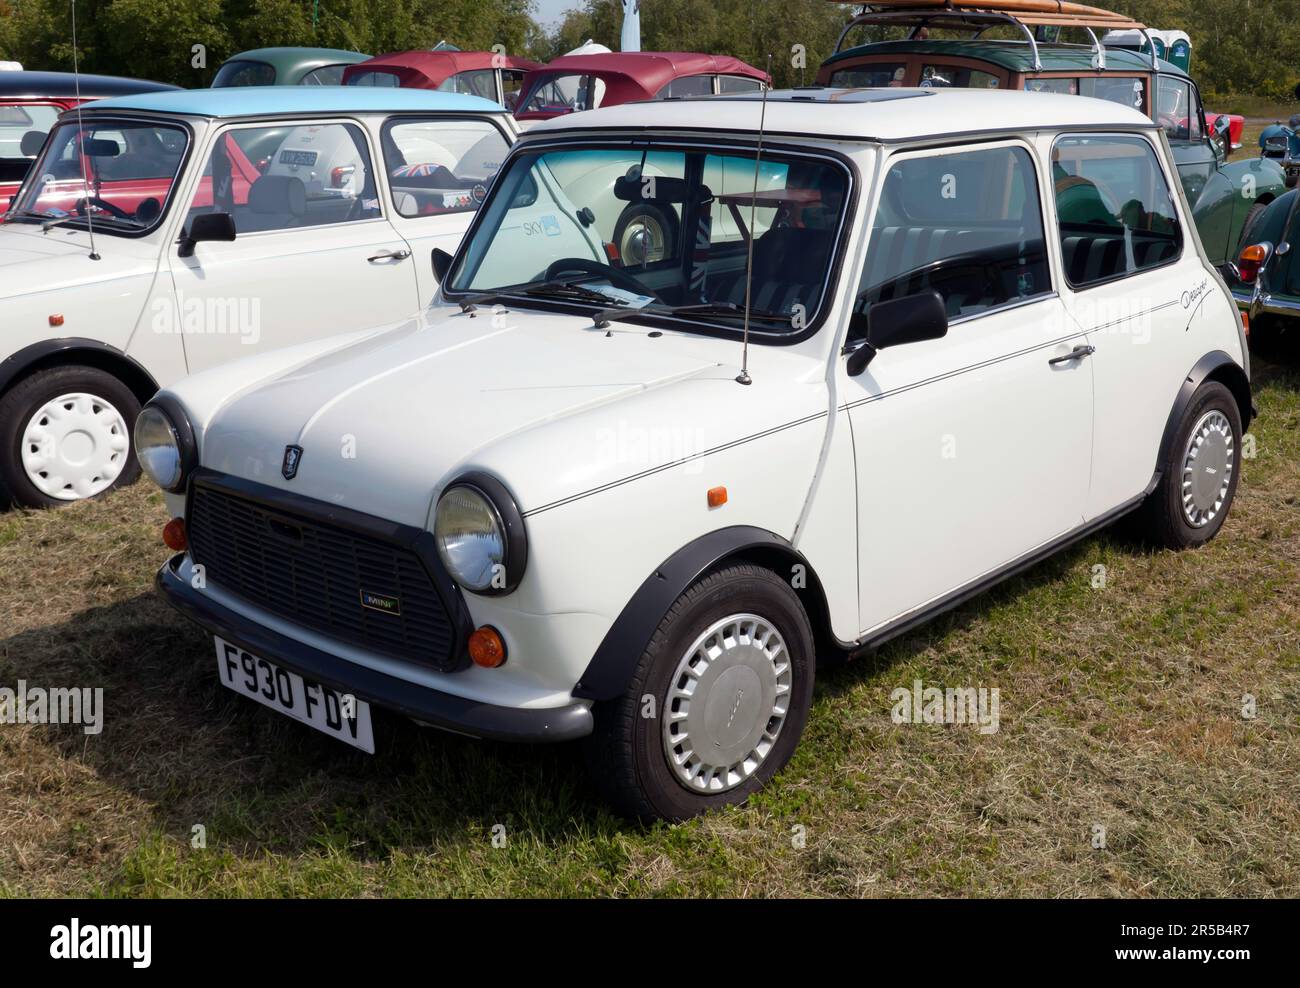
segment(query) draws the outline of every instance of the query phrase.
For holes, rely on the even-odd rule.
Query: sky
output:
[[[535,19],[544,27],[549,28],[555,26],[562,18],[564,12],[577,5],[576,0],[536,0],[536,8]]]

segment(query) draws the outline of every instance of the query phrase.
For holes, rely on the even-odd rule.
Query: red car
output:
[[[0,215],[7,211],[11,197],[15,195],[33,159],[39,152],[49,131],[61,113],[78,105],[76,81],[72,73],[27,71],[0,71]],[[95,99],[178,88],[174,86],[141,80],[82,74],[80,78],[80,101],[84,103]]]
[[[771,83],[768,74],[734,57],[684,52],[622,52],[562,56],[529,73],[524,82],[524,94],[515,108],[515,117],[521,121],[547,119],[571,112],[636,101],[760,90]]]
[[[360,85],[426,89],[477,95],[513,110],[527,72],[541,67],[540,63],[491,51],[413,50],[381,55],[349,66],[343,73],[343,85]]]

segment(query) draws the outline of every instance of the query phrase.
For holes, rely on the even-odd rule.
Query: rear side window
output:
[[[920,83],[922,88],[961,88],[994,89],[999,88],[1001,82],[997,76],[977,69],[955,65],[932,64],[923,66]]]
[[[240,86],[267,86],[276,84],[276,70],[269,64],[263,62],[246,60],[232,60],[225,63],[220,67],[212,83],[213,88]]]
[[[407,217],[474,211],[479,207],[509,148],[500,130],[486,120],[477,119],[404,120],[387,122],[383,130],[382,143],[385,163],[395,207],[400,215]]]
[[[1057,141],[1054,151],[1053,176],[1065,271],[1069,283],[1076,288],[1089,287],[1171,263],[1181,255],[1183,235],[1171,193],[1151,144],[1140,137],[1116,136],[1065,137]]]
[[[309,85],[332,86],[342,85],[342,77],[346,67],[343,63],[321,67],[311,71],[304,75],[300,82],[301,85]]]
[[[763,83],[756,79],[738,76],[731,76],[723,75],[718,77],[720,93],[730,93],[759,92],[763,87]]]
[[[898,87],[902,86],[906,71],[904,63],[870,63],[836,71],[831,75],[830,86],[838,88],[867,88]]]
[[[1051,281],[1045,246],[1041,204],[1032,157],[1023,147],[1007,146],[903,158],[893,164],[885,176],[856,307],[860,312],[875,303],[936,290],[943,297],[950,320],[970,316],[1051,292]]]
[[[707,75],[700,75],[675,79],[661,89],[657,94],[656,98],[661,99],[713,95],[713,76]]]

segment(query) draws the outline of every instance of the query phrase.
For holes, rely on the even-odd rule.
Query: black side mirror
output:
[[[436,279],[441,284],[445,279],[450,269],[451,264],[453,260],[453,256],[440,248],[433,248],[431,258],[432,269]]]
[[[181,238],[178,256],[187,257],[193,256],[197,243],[206,241],[227,242],[236,240],[236,229],[233,217],[229,213],[221,212],[196,215],[191,221],[189,229]]]
[[[1220,114],[1216,119],[1212,128],[1213,137],[1220,142],[1225,158],[1231,155],[1232,151],[1231,130],[1231,122],[1226,114]]]
[[[865,314],[855,314],[850,325],[851,334],[865,336],[865,342],[849,356],[847,371],[850,376],[859,376],[872,361],[879,349],[945,337],[948,329],[948,318],[943,299],[937,291],[931,291],[872,304]]]

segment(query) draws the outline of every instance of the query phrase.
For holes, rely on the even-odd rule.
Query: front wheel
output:
[[[593,779],[620,812],[642,820],[665,819],[677,821],[744,800],[768,782],[789,760],[799,741],[811,704],[814,669],[813,637],[807,616],[795,592],[772,571],[741,563],[709,575],[684,592],[670,608],[639,661],[625,695],[595,708],[595,731],[586,746]]]
[[[131,432],[141,407],[134,393],[118,378],[94,367],[67,366],[37,371],[18,383],[0,399],[0,481],[16,503],[30,508],[50,507],[93,497],[137,479],[141,470],[134,454]]]
[[[1240,444],[1243,432],[1239,408],[1231,391],[1220,382],[1206,382],[1195,392],[1179,425],[1175,439],[1161,466],[1161,480],[1142,507],[1143,533],[1158,545],[1176,549],[1197,547],[1211,541],[1222,527],[1235,496],[1240,474]]]

